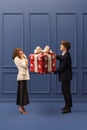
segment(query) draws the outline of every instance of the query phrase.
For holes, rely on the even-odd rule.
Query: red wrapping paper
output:
[[[47,73],[54,72],[56,69],[56,57],[55,53],[48,53],[50,54],[46,53],[40,53],[38,54],[30,54],[29,57],[29,64],[30,62],[29,68],[31,72],[34,72],[42,74]]]

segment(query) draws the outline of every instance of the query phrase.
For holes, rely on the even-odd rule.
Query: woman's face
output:
[[[19,51],[19,56],[22,57],[23,55],[23,51]]]

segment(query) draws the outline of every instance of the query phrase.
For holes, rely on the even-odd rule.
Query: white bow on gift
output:
[[[42,48],[39,46],[38,45],[34,51],[34,53],[52,53],[53,52],[48,45],[46,46],[45,47],[43,51]]]
[[[46,45],[43,51],[43,52],[48,53],[52,53],[52,51],[48,45],[47,46]]]
[[[42,48],[39,46],[38,45],[34,51],[34,53],[41,53],[42,52]]]

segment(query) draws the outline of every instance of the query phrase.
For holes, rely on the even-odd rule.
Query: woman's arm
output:
[[[21,60],[20,58],[16,57],[14,60],[14,61],[17,67],[18,66],[19,66],[23,68],[27,69],[28,63],[25,62],[25,60]]]

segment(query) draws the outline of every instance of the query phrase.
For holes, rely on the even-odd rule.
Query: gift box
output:
[[[30,54],[29,57],[29,64],[30,62],[29,67],[31,72],[40,73],[41,74],[53,72],[56,70],[56,57],[55,53],[51,52],[52,53],[48,52],[50,53],[44,52],[37,52],[33,54]]]

